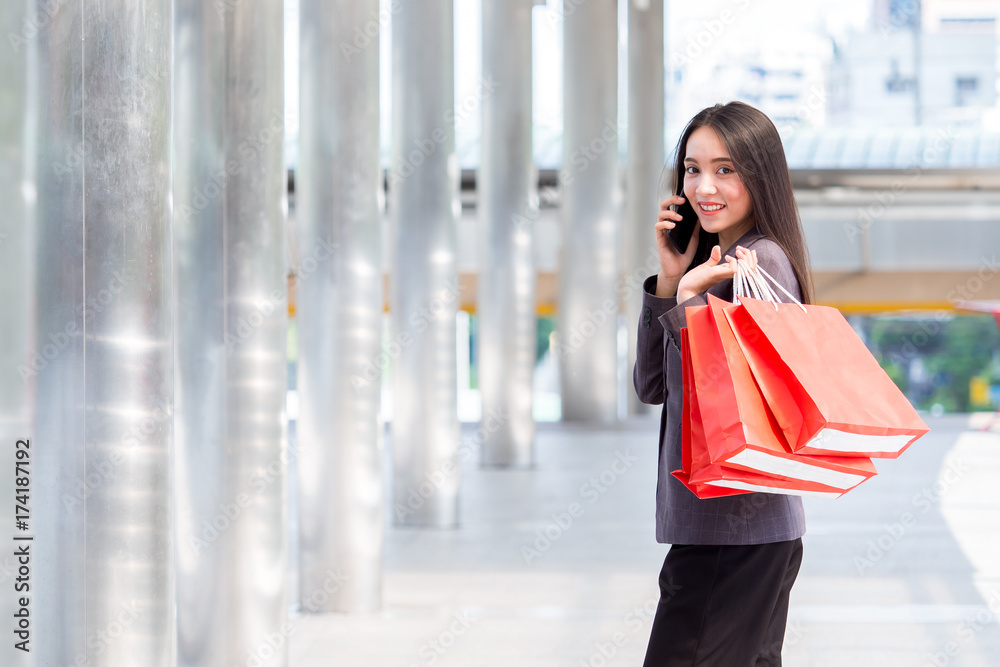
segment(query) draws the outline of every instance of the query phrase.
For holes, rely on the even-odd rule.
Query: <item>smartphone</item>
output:
[[[671,205],[670,208],[682,215],[682,220],[676,222],[675,227],[668,231],[668,236],[679,253],[683,254],[687,249],[693,234],[697,220],[697,215],[686,197],[685,200],[681,205]]]

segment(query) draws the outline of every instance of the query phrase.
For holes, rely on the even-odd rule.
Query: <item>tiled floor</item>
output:
[[[657,593],[656,577],[667,547],[653,541],[657,416],[634,418],[615,430],[540,423],[537,438],[537,466],[529,471],[465,470],[461,501],[462,527],[453,531],[388,529],[387,533],[383,610],[376,614],[296,616],[290,641],[291,667],[567,666],[641,665]],[[932,431],[897,460],[880,463],[880,475],[839,500],[808,499],[804,563],[793,594],[784,654],[785,666],[1000,666],[1000,433],[973,431],[969,416],[926,417]],[[580,505],[570,525],[566,517],[572,503]]]

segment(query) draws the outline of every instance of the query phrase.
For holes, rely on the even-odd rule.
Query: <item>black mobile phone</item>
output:
[[[686,250],[692,237],[697,219],[697,215],[686,197],[684,201],[681,205],[671,205],[670,209],[682,214],[682,221],[676,221],[675,227],[669,230],[668,236],[679,253],[683,254]]]

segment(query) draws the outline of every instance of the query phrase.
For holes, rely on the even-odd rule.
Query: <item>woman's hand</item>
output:
[[[681,214],[669,209],[671,205],[684,203],[685,199],[681,196],[672,196],[661,201],[658,217],[658,221],[655,226],[656,240],[660,269],[657,280],[656,296],[663,297],[673,297],[677,292],[679,282],[692,261],[698,245],[700,225],[696,223],[695,228],[686,250],[683,254],[679,253],[673,243],[668,237],[668,232],[676,226],[682,219]]]
[[[756,252],[737,245],[736,257],[726,255],[724,264],[720,263],[722,259],[720,246],[716,245],[712,249],[710,259],[683,275],[678,284],[677,291],[677,302],[681,303],[725,280],[735,276],[737,260],[743,260],[749,269],[753,270],[757,264]]]

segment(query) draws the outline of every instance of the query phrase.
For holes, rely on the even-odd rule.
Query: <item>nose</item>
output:
[[[698,184],[696,190],[696,194],[703,195],[708,195],[717,193],[717,189],[712,182],[710,177],[706,175],[703,175]]]

